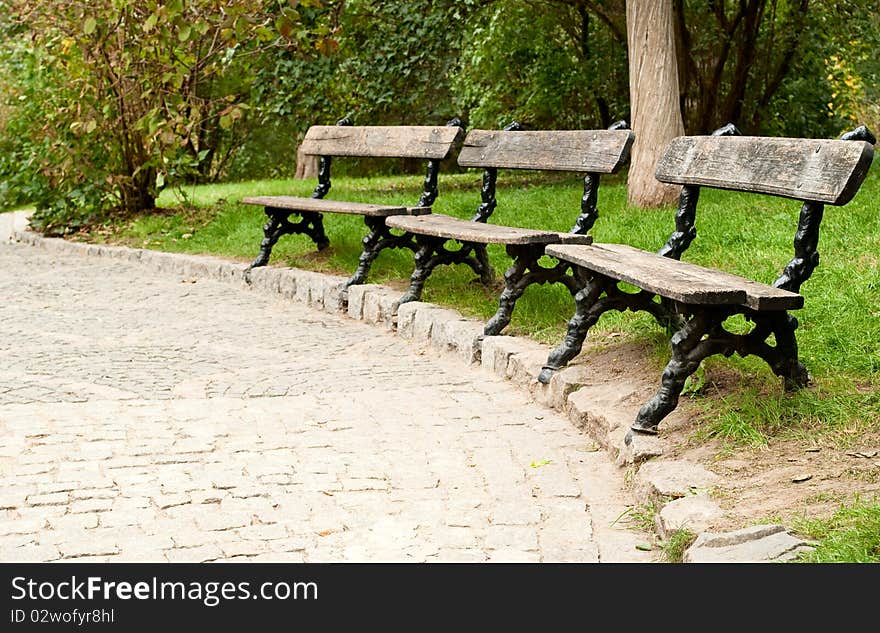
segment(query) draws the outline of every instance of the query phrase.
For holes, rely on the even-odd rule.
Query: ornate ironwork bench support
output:
[[[785,391],[792,391],[809,385],[810,377],[805,367],[799,360],[795,333],[798,323],[796,319],[785,311],[757,312],[738,306],[728,307],[680,306],[681,311],[691,313],[685,324],[671,339],[672,357],[662,373],[660,388],[653,398],[642,406],[626,439],[630,439],[633,431],[656,435],[659,422],[676,408],[687,377],[694,373],[705,358],[718,354],[730,357],[734,353],[742,356],[755,355],[763,359],[777,376],[782,377]],[[734,314],[742,314],[755,323],[755,327],[746,335],[734,334],[724,329],[723,322]],[[766,340],[771,334],[777,343],[771,346]]]
[[[488,286],[494,281],[495,273],[489,263],[485,244],[469,242],[462,242],[459,250],[450,250],[446,248],[448,242],[447,238],[416,234],[415,239],[419,246],[414,255],[415,269],[411,276],[410,288],[399,300],[399,304],[420,300],[424,285],[427,279],[436,267],[440,265],[466,264],[478,275],[481,283]]]
[[[364,221],[370,232],[362,240],[363,248],[356,271],[346,283],[344,287],[365,283],[373,262],[383,250],[390,248],[406,248],[416,253],[419,247],[413,235],[405,232],[400,235],[393,234],[390,228],[385,225],[385,216],[365,216]]]
[[[270,220],[263,226],[264,237],[261,242],[259,254],[249,268],[261,267],[267,264],[273,248],[281,236],[291,234],[302,234],[310,237],[319,251],[329,247],[329,241],[324,231],[322,214],[311,212],[300,212],[301,220],[295,223],[289,221],[289,215],[297,212],[285,209],[266,207],[265,212]]]
[[[676,319],[671,304],[665,302],[657,303],[653,293],[642,291],[635,293],[624,292],[618,286],[619,280],[586,271],[574,266],[575,277],[592,275],[588,282],[579,289],[574,296],[576,307],[575,314],[569,322],[566,335],[562,343],[549,355],[547,363],[539,375],[539,382],[548,384],[554,372],[565,366],[580,353],[589,330],[605,312],[613,310],[622,312],[628,310],[650,312],[661,326],[666,327]]]
[[[489,320],[484,328],[484,335],[495,335],[501,332],[510,322],[516,303],[530,284],[562,283],[574,297],[582,286],[572,274],[567,274],[572,266],[566,262],[560,262],[552,268],[542,266],[537,262],[544,253],[544,244],[529,244],[527,245],[506,245],[506,253],[513,259],[513,263],[504,274],[505,288],[500,296],[499,307],[495,315]]]

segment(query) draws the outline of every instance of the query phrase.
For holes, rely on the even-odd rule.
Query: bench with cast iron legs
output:
[[[319,156],[318,184],[311,197],[277,196],[245,197],[242,203],[263,206],[269,219],[265,226],[259,254],[249,268],[267,265],[273,247],[281,236],[288,234],[302,234],[310,237],[320,251],[330,244],[323,227],[323,214],[346,214],[363,216],[368,232],[364,239],[358,267],[345,286],[364,283],[373,261],[385,248],[408,248],[415,251],[418,247],[410,235],[394,235],[386,225],[385,218],[395,215],[427,215],[438,194],[437,178],[441,161],[447,158],[464,133],[459,120],[455,118],[445,126],[352,126],[348,119],[342,119],[334,126],[312,126],[307,133],[301,147],[304,154]],[[425,159],[428,163],[423,192],[416,206],[361,203],[324,199],[331,187],[330,169],[333,156]],[[300,217],[298,222],[289,221],[291,214]]]
[[[394,216],[386,219],[386,225],[412,234],[418,245],[415,255],[415,267],[408,292],[400,298],[400,303],[419,300],[426,280],[438,265],[464,263],[470,266],[488,286],[492,281],[494,274],[489,264],[486,248],[487,244],[502,244],[513,261],[504,276],[505,287],[500,297],[498,310],[483,329],[486,335],[498,334],[509,323],[517,300],[532,283],[561,282],[573,295],[580,286],[570,273],[571,265],[563,261],[549,267],[538,264],[548,244],[589,244],[593,239],[587,234],[598,216],[596,205],[600,174],[616,173],[626,161],[634,137],[623,121],[606,130],[524,131],[515,123],[500,131],[473,130],[467,135],[458,159],[459,166],[483,168],[482,202],[470,221],[438,214],[415,217]],[[586,173],[577,221],[569,233],[489,224],[487,220],[497,206],[496,193],[497,172],[499,168]]]
[[[578,355],[588,331],[606,310],[646,310],[665,323],[679,323],[671,341],[672,357],[663,371],[660,389],[640,410],[626,439],[636,432],[655,434],[660,421],[676,407],[686,379],[711,355],[755,355],[765,360],[789,391],[809,384],[808,371],[799,359],[795,333],[799,321],[788,312],[803,307],[804,299],[799,290],[817,266],[819,229],[825,205],[845,205],[861,186],[872,161],[874,136],[863,126],[837,140],[725,136],[677,137],[667,146],[655,172],[661,182],[683,185],[676,217],[676,230],[665,247],[655,254],[622,244],[548,245],[547,253],[574,266],[585,285],[576,293],[576,311],[561,345],[551,353],[538,380],[547,384],[553,373]],[[681,253],[696,236],[695,215],[701,186],[799,199],[803,203],[794,240],[794,255],[772,286],[714,269],[680,261]],[[726,319],[740,314],[755,325],[747,334],[736,334],[724,328]],[[638,287],[640,292],[626,292],[618,286],[622,282]]]

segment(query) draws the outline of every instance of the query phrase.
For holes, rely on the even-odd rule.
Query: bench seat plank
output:
[[[511,132],[492,130],[471,130],[466,138],[458,159],[459,165],[467,167],[482,167],[585,172],[616,173],[627,160],[634,135],[629,130],[579,130],[523,131]]]
[[[516,245],[531,244],[549,244],[561,242],[565,235],[571,243],[588,244],[592,241],[589,236],[568,234],[555,232],[489,224],[437,214],[416,217],[389,217],[386,221],[386,226],[419,234],[468,242]]]
[[[259,196],[242,198],[242,203],[262,206],[272,208],[288,209],[292,211],[345,214],[368,216],[416,215],[430,214],[430,207],[411,207],[362,203],[304,197],[284,196]]]
[[[547,254],[571,262],[602,274],[631,284],[657,294],[683,303],[704,305],[741,304],[757,310],[779,310],[798,309],[803,306],[803,296],[724,272],[665,257],[626,245],[601,243],[589,246],[569,245],[553,245],[546,247]]]

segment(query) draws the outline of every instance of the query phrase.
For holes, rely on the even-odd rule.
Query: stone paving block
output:
[[[600,559],[598,547],[593,543],[575,543],[565,544],[553,543],[545,547],[542,547],[542,553],[541,562],[548,563],[599,563]]]
[[[85,557],[85,556],[94,557],[108,556],[118,554],[120,550],[114,539],[102,539],[89,535],[83,537],[75,533],[66,536],[67,538],[56,543],[58,549],[63,559]]]
[[[611,384],[600,383],[594,384],[585,384],[568,396],[567,403],[569,419],[580,429],[598,442],[604,448],[618,447],[621,443],[613,441],[612,434],[619,429],[628,429],[634,420],[642,401],[638,396],[640,388],[622,379]],[[622,442],[625,430],[619,433]]]
[[[176,548],[164,550],[164,554],[168,561],[174,563],[180,563],[187,562],[196,563],[209,562],[222,559],[224,556],[223,552],[216,544],[208,544],[202,546],[190,548]]]
[[[217,281],[234,284],[243,284],[245,279],[244,273],[245,265],[237,262],[219,262],[214,270],[214,277]],[[289,286],[282,286],[281,291],[286,293]]]
[[[0,561],[7,563],[37,563],[54,561],[60,559],[61,555],[57,547],[52,545],[43,545],[31,544],[9,548],[0,546]]]
[[[415,320],[418,313],[423,310],[437,309],[439,306],[429,303],[417,301],[413,301],[399,305],[397,317],[398,322],[397,327],[397,333],[401,338],[410,340],[414,338],[415,333],[414,330]]]
[[[458,563],[470,563],[485,562],[488,558],[487,553],[479,549],[468,549],[440,548],[436,558],[437,562]]]
[[[495,374],[501,377],[506,377],[507,367],[510,356],[515,352],[516,338],[508,336],[484,336],[481,342],[481,364],[482,368]]]
[[[492,563],[535,563],[540,562],[540,554],[536,551],[525,551],[514,548],[504,548],[490,551],[487,562]]]
[[[627,442],[626,437],[618,444],[618,455],[617,459],[618,465],[639,465],[652,458],[661,456],[664,452],[664,442],[656,436],[640,433],[634,433]]]
[[[367,290],[364,295],[363,304],[362,320],[366,323],[383,326],[387,329],[394,329],[396,326],[396,316],[400,294],[396,291],[379,286]]]
[[[70,497],[69,492],[54,492],[52,493],[29,495],[26,500],[27,505],[34,506],[47,506],[66,505],[68,502]]]
[[[707,490],[719,482],[720,478],[715,474],[698,464],[682,460],[675,461],[650,461],[642,465],[637,472],[634,485],[634,493],[637,500],[646,505],[669,498],[676,498],[683,497],[691,493]]]
[[[12,535],[16,535],[38,533],[47,526],[48,518],[44,517],[31,517],[26,519],[18,518],[5,518],[0,515],[0,537]]]
[[[438,350],[456,355],[467,365],[480,362],[481,354],[481,346],[484,324],[481,322],[459,319],[435,319],[431,337],[431,346]]]
[[[325,311],[333,313],[343,311],[347,309],[346,302],[345,284],[347,279],[340,277],[333,277],[329,279],[325,277],[324,281],[322,305]]]
[[[572,365],[555,372],[552,376],[549,384],[537,383],[534,388],[534,393],[537,401],[546,406],[560,410],[564,410],[569,396],[589,381],[589,370],[581,365]]]
[[[424,306],[416,311],[413,319],[411,339],[418,343],[431,343],[436,337],[436,345],[445,347],[448,337],[444,336],[442,330],[447,322],[460,320],[461,316],[457,311],[425,303]]]
[[[517,503],[504,503],[502,504],[495,504],[489,513],[489,519],[492,525],[533,525],[537,524],[541,521],[542,515],[540,509],[535,506],[529,506]]]
[[[285,268],[279,270],[279,279],[278,292],[286,299],[295,299],[297,295],[297,276],[294,270]]]
[[[785,562],[812,548],[808,543],[789,534],[782,525],[762,525],[726,533],[703,533],[697,539],[685,552],[683,561],[689,563],[705,562],[710,563]]]
[[[656,529],[661,538],[666,539],[669,535],[678,530],[685,529],[696,534],[703,532],[711,528],[714,522],[721,518],[724,514],[718,504],[711,500],[708,494],[703,493],[679,498],[665,504],[655,516],[655,523]]]
[[[347,313],[350,318],[361,320],[363,316],[364,301],[367,293],[378,289],[380,290],[384,287],[374,284],[362,284],[350,286],[347,290]]]
[[[253,268],[248,273],[247,278],[252,289],[261,292],[272,294],[280,293],[281,274],[281,270],[277,268],[268,266]]]
[[[546,360],[548,351],[538,344],[530,341],[525,341],[525,348],[531,348],[530,351],[524,351],[512,354],[508,362],[506,378],[519,388],[533,394],[539,384],[537,379]]]
[[[0,487],[0,511],[9,509],[13,509],[24,505],[28,492],[22,487],[4,486],[6,487]]]
[[[52,517],[48,519],[48,524],[51,529],[60,531],[71,530],[83,530],[98,527],[98,515],[94,513],[88,514],[80,513],[78,514],[68,514],[57,517]]]
[[[251,562],[259,563],[263,562],[272,563],[301,563],[305,562],[305,557],[303,553],[297,552],[264,552],[249,558]],[[341,558],[334,559],[340,561],[345,560]]]

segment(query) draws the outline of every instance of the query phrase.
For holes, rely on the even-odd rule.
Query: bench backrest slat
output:
[[[462,127],[454,126],[311,126],[308,131],[301,146],[304,153],[308,155],[440,159],[446,158],[463,133]]]
[[[481,167],[607,173],[613,173],[619,170],[627,160],[634,135],[629,130],[574,130],[552,131],[504,131],[475,129],[468,133],[458,159],[459,165],[466,167]]]
[[[662,182],[685,185],[698,185],[731,190],[762,193],[801,200],[838,205],[846,204],[855,194],[864,179],[873,158],[873,146],[865,141],[727,136],[686,136],[673,139],[667,147],[657,166],[655,177]]]

